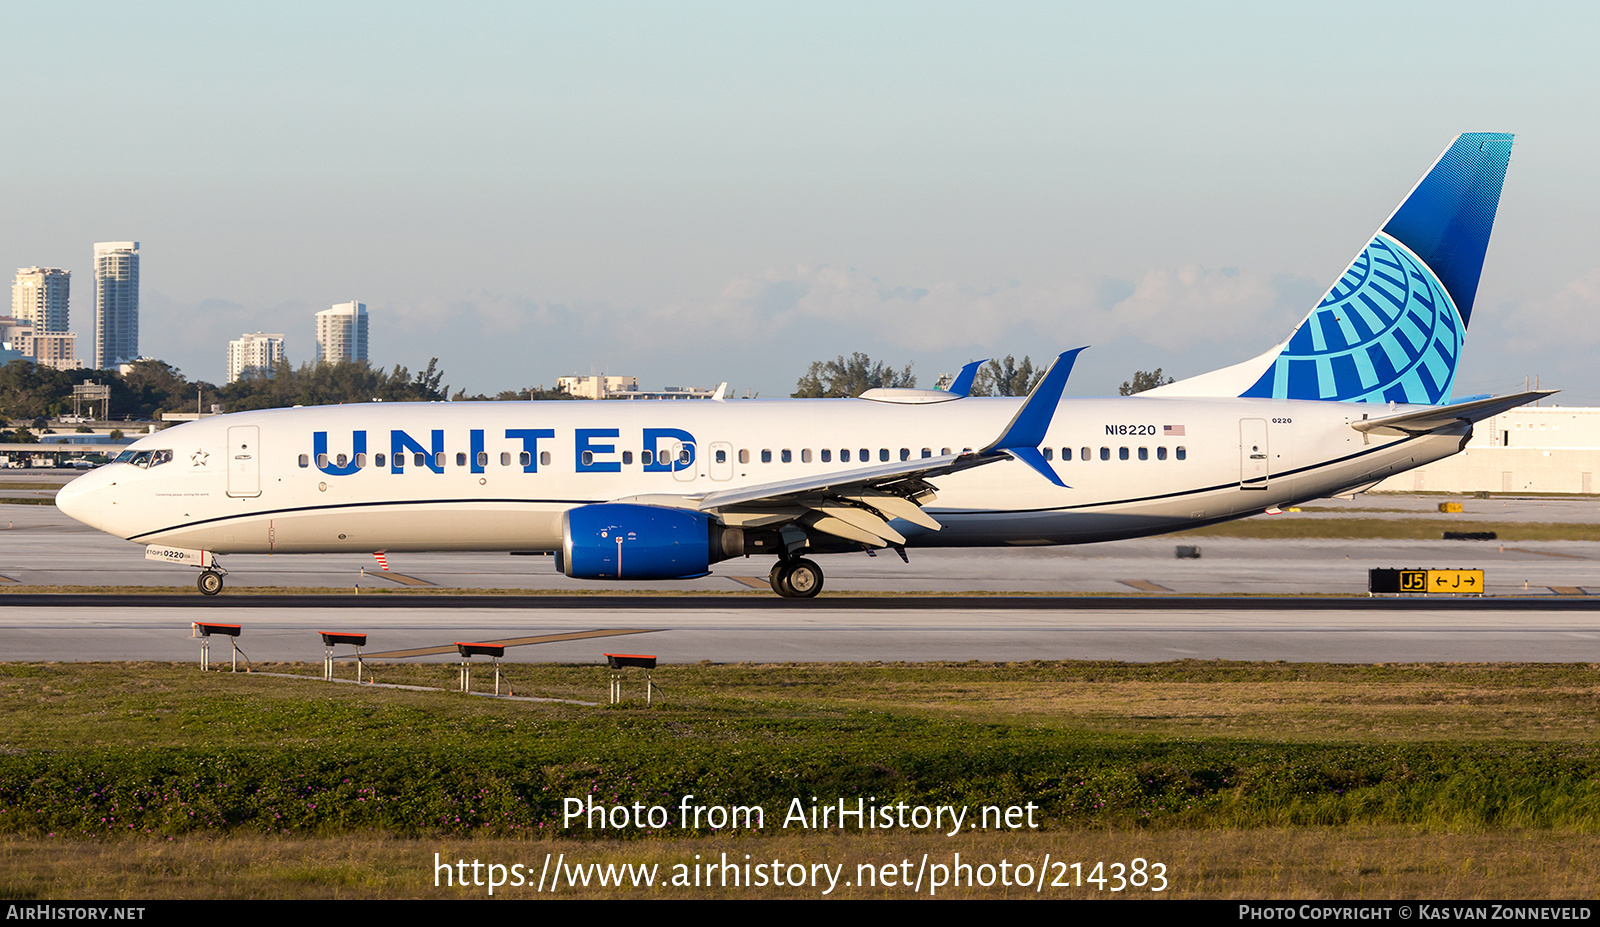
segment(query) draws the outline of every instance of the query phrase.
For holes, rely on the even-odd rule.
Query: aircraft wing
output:
[[[1020,460],[1060,487],[1066,487],[1037,449],[1056,409],[1080,347],[1059,356],[998,438],[980,450],[920,458],[724,490],[690,494],[643,494],[614,501],[691,509],[716,515],[726,524],[753,527],[797,524],[803,528],[876,547],[904,545],[906,538],[887,523],[899,519],[936,531],[942,527],[921,508],[937,496],[928,479],[1008,459]]]
[[[1456,425],[1462,422],[1475,422],[1554,394],[1558,390],[1534,390],[1479,400],[1429,408],[1351,422],[1351,427],[1363,433],[1403,434],[1416,435]]]
[[[936,531],[942,526],[920,507],[935,498],[935,490],[925,479],[1009,459],[1006,454],[972,452],[923,458],[700,494],[644,494],[615,501],[691,509],[715,515],[726,524],[758,527],[792,523],[877,547],[903,544],[906,538],[887,524],[892,519],[902,519]]]

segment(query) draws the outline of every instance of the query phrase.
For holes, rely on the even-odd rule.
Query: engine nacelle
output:
[[[560,569],[569,577],[585,579],[665,579],[688,578],[705,574],[711,562],[726,558],[721,549],[724,527],[704,513],[666,507],[605,502],[566,510],[562,519],[563,545]]]

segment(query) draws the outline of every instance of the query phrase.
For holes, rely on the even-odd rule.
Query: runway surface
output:
[[[368,652],[583,631],[640,631],[623,636],[512,647],[506,659],[527,662],[600,662],[602,652],[653,653],[666,662],[882,661],[1080,659],[1154,661],[1184,658],[1347,662],[1482,661],[1600,662],[1600,615],[1592,609],[1539,610],[1408,607],[1401,611],[1322,599],[1317,608],[1231,608],[1227,602],[1117,603],[1118,608],[1015,608],[1008,602],[953,602],[950,607],[885,607],[871,599],[812,609],[802,603],[667,597],[585,599],[577,609],[552,601],[533,607],[398,608],[364,605],[328,610],[311,607],[196,605],[183,608],[145,607],[127,600],[99,607],[0,608],[0,648],[12,660],[183,660],[197,657],[191,622],[241,624],[240,647],[253,660],[321,660],[320,630],[368,633]],[[226,640],[213,643],[213,655],[228,653]]]
[[[578,594],[618,588],[560,577],[549,558],[478,554],[390,555],[391,577],[364,556],[228,556],[228,590],[215,599],[193,593],[194,570],[144,560],[142,548],[78,525],[48,506],[0,505],[1,656],[8,660],[188,660],[198,656],[192,621],[241,624],[240,646],[254,661],[321,660],[320,629],[367,632],[370,652],[429,647],[461,640],[495,640],[620,630],[644,633],[516,646],[506,652],[510,661],[599,662],[603,650],[654,653],[664,661],[973,660],[1086,659],[1153,661],[1185,658],[1349,662],[1450,661],[1600,662],[1600,594],[1600,545],[1590,543],[1204,539],[1201,560],[1177,559],[1172,537],[1078,547],[913,551],[908,565],[892,555],[821,557],[828,584],[821,599],[790,601],[765,594],[729,595],[764,583],[767,563],[741,560],[716,565],[712,576],[690,582],[624,583],[631,596]],[[1365,599],[1366,570],[1373,567],[1485,568],[1488,598],[1447,600]],[[1572,521],[1593,518],[1593,500],[1468,502],[1467,518]],[[59,585],[171,586],[173,596],[40,596],[32,590]],[[407,585],[445,589],[557,590],[566,594],[372,596]],[[252,594],[252,588],[288,586],[349,590],[333,596],[292,597]],[[1422,512],[1424,501],[1361,499],[1365,505]],[[226,642],[215,642],[212,657],[229,652]]]

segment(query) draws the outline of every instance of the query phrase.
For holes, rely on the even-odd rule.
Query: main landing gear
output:
[[[808,598],[816,596],[823,588],[823,574],[819,566],[812,561],[802,558],[783,560],[774,565],[769,575],[769,583],[777,594],[784,597],[799,598]]]
[[[214,596],[221,592],[224,585],[223,573],[213,569],[206,569],[199,576],[197,580],[197,587],[202,594],[208,596]]]

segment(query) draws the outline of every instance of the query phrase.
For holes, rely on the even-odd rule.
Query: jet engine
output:
[[[627,579],[642,580],[692,578],[706,574],[711,563],[746,554],[746,543],[752,543],[754,551],[771,550],[777,532],[752,531],[724,525],[708,514],[684,509],[622,503],[602,503],[568,509],[562,516],[562,548],[558,555],[558,568],[569,577],[585,579]]]

